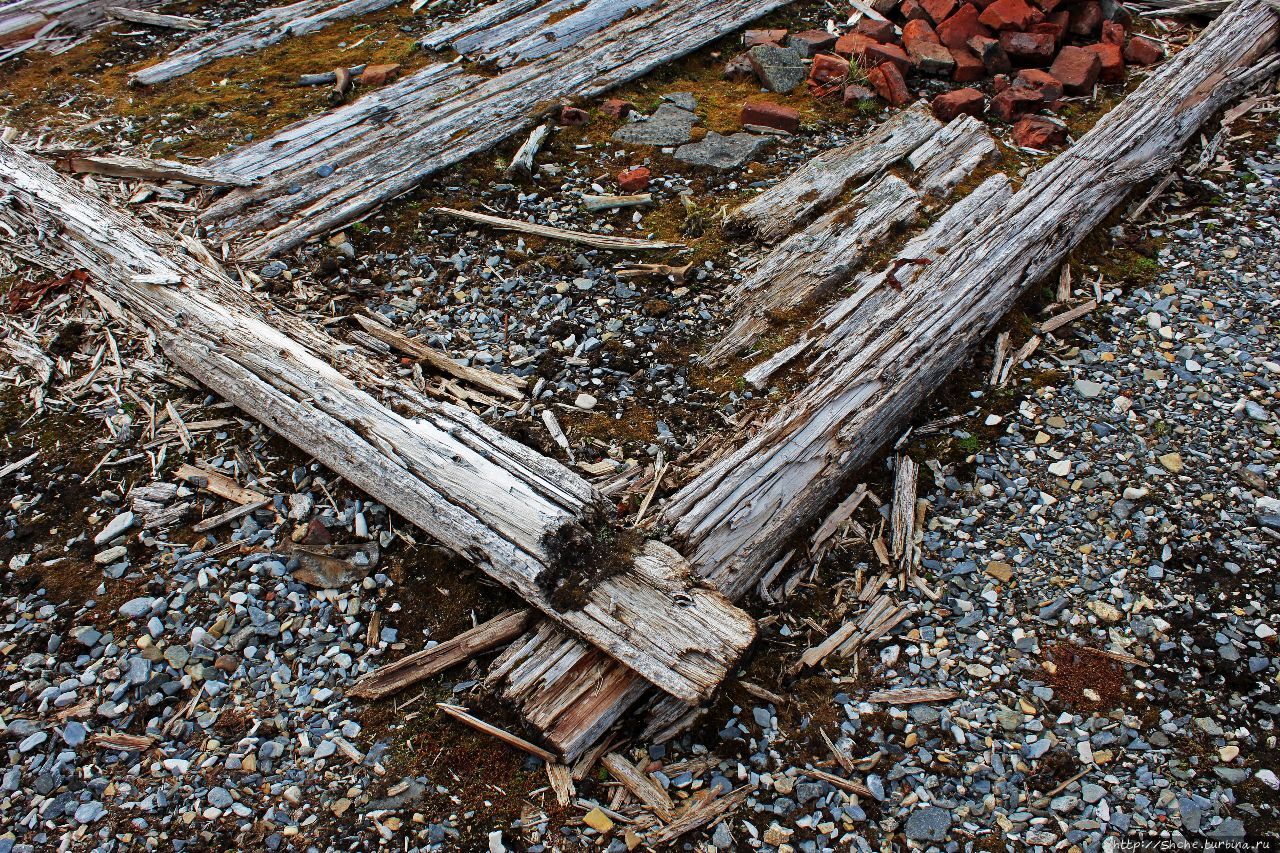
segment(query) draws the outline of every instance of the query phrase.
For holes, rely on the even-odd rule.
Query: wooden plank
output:
[[[393,663],[387,664],[360,678],[347,692],[348,696],[370,700],[379,700],[450,668],[515,639],[525,629],[532,617],[530,610],[511,610],[503,613],[471,629],[429,648],[409,655]]]
[[[446,355],[417,340],[408,337],[366,316],[353,315],[353,319],[369,334],[397,350],[422,361],[435,370],[514,399],[523,399],[525,395],[522,389],[528,384],[523,378],[495,373],[487,370],[461,365]]]
[[[650,774],[645,774],[628,759],[619,753],[613,752],[604,756],[600,761],[615,779],[628,791],[653,811],[662,821],[670,821],[673,815],[674,805],[667,793]]]
[[[694,700],[708,695],[754,639],[754,621],[720,595],[695,583],[679,553],[654,541],[616,547],[606,500],[574,472],[493,430],[468,411],[427,399],[354,355],[314,327],[277,310],[268,325],[254,300],[220,271],[183,252],[179,243],[140,225],[29,156],[0,143],[0,224],[22,248],[53,268],[85,268],[104,294],[152,332],[172,363],[460,555],[580,637],[663,688]],[[325,353],[371,379],[397,403],[393,411],[319,356]],[[144,283],[158,277],[181,282],[167,287]]]
[[[944,688],[899,688],[872,692],[866,699],[870,702],[900,705],[909,704],[917,704],[927,702],[943,702],[958,698],[959,692]]]
[[[207,532],[253,512],[270,504],[271,498],[265,498],[259,501],[243,504],[211,517],[193,525],[193,531],[199,533]]]
[[[475,212],[445,207],[433,207],[430,213],[455,217],[491,226],[500,230],[511,231],[586,245],[596,248],[621,251],[630,250],[666,250],[682,248],[683,244],[580,232]]]
[[[246,187],[254,185],[252,180],[200,166],[167,160],[111,154],[107,155],[80,155],[60,158],[55,164],[58,169],[75,174],[90,173],[117,177],[180,181],[193,184],[220,187]]]
[[[256,490],[242,486],[233,479],[219,472],[182,463],[174,472],[178,478],[225,499],[241,504],[252,504],[267,500],[268,496]]]
[[[187,31],[200,31],[208,28],[208,21],[192,17],[153,13],[145,10],[121,6],[109,6],[106,11],[109,17],[116,19],[149,26]]]

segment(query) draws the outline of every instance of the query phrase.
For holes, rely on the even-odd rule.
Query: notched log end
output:
[[[538,579],[554,607],[560,610],[578,610],[586,606],[590,591],[604,580],[630,570],[645,538],[639,531],[617,528],[604,508],[596,508],[584,522],[568,522],[544,537],[543,545],[548,558],[548,568]]]

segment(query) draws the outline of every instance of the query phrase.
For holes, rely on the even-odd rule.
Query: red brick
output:
[[[920,0],[921,5],[930,18],[935,24],[940,23],[954,13],[957,7],[956,0]]]
[[[948,48],[955,63],[955,68],[952,78],[955,82],[965,83],[981,81],[986,76],[987,71],[981,59],[968,48]]]
[[[1043,20],[1043,13],[1023,0],[997,0],[988,6],[979,17],[981,23],[998,31],[1011,30],[1023,30]]]
[[[880,43],[890,43],[896,40],[896,33],[894,25],[888,21],[880,21],[869,18],[863,17],[854,28],[856,32],[866,36]]]
[[[976,6],[966,3],[942,23],[937,26],[936,31],[941,42],[948,47],[958,49],[966,46],[970,38],[977,36],[991,36],[993,32],[979,21],[980,13]]]
[[[1101,61],[1101,69],[1099,80],[1104,83],[1122,83],[1125,78],[1124,62],[1121,48],[1117,45],[1101,43],[1087,46],[1083,49],[1097,53]]]
[[[1047,15],[1053,12],[1065,3],[1071,0],[1034,0],[1035,4]]]
[[[867,77],[872,86],[883,99],[893,106],[904,106],[912,101],[912,97],[901,71],[895,63],[885,62],[867,72]]]
[[[979,117],[983,114],[985,103],[985,98],[981,91],[971,88],[964,88],[945,93],[935,97],[931,103],[932,112],[940,121],[949,122],[957,116],[963,114]]]
[[[745,103],[741,109],[740,120],[743,125],[757,125],[793,133],[799,129],[800,114],[798,110],[771,102],[763,101]]]
[[[911,64],[907,54],[899,46],[891,44],[882,44],[857,33],[848,33],[837,41],[835,49],[837,54],[856,60],[864,67],[872,67],[887,62],[895,65],[901,73],[906,73]]]
[[[625,118],[629,113],[635,110],[635,105],[631,102],[615,98],[606,100],[601,106],[600,111],[604,114],[617,119]]]
[[[992,77],[992,89],[997,94],[1005,91],[1011,87],[1011,81],[1007,74],[997,74]]]
[[[363,86],[380,86],[396,78],[401,66],[394,64],[387,64],[367,65],[359,77],[359,83]]]
[[[1054,108],[1063,95],[1064,87],[1061,81],[1050,73],[1037,69],[1026,69],[1019,71],[1012,84],[1014,88],[1028,89],[1039,93],[1047,107]]]
[[[1023,118],[1015,124],[1012,133],[1014,141],[1018,146],[1044,150],[1064,144],[1066,140],[1066,129],[1060,125],[1047,119],[1033,116]]]
[[[849,74],[850,64],[847,60],[831,54],[819,54],[814,57],[808,81],[808,85],[814,94],[821,97],[838,92]]]
[[[1143,65],[1149,65],[1157,63],[1164,59],[1164,52],[1162,46],[1147,38],[1136,36],[1128,41],[1123,53],[1123,58],[1132,64]]]
[[[823,30],[809,30],[791,35],[788,41],[788,46],[796,50],[804,57],[811,57],[817,54],[829,51],[833,48],[837,37]]]
[[[992,99],[990,107],[992,113],[1007,121],[1011,121],[1026,114],[1040,109],[1044,104],[1043,98],[1040,93],[1028,88],[1014,87],[1009,87],[1000,92]]]
[[[1127,35],[1126,29],[1124,25],[1116,21],[1104,21],[1102,25],[1101,36],[1101,42],[1123,46]]]
[[[770,44],[782,47],[788,33],[788,29],[759,29],[745,31],[743,38],[744,44],[748,48],[764,44]]]
[[[921,73],[934,76],[951,78],[956,66],[951,50],[937,42],[922,41],[915,44],[909,51],[913,66]]]
[[[558,116],[558,120],[561,125],[574,126],[586,125],[590,118],[588,113],[584,110],[576,107],[568,106],[562,106]]]
[[[855,84],[852,84],[845,87],[843,91],[842,100],[844,106],[849,107],[857,106],[865,102],[872,101],[875,97],[875,93],[863,86]]]
[[[916,19],[905,23],[902,29],[902,47],[910,53],[913,46],[923,43],[941,44],[938,36],[931,25],[926,20]]]
[[[928,19],[928,14],[924,9],[919,0],[903,0],[899,7],[900,14],[908,20],[919,19]]]
[[[1047,34],[1006,31],[1000,34],[1000,43],[1014,65],[1023,66],[1049,65],[1054,55],[1056,44],[1052,36]]]
[[[1097,53],[1080,47],[1066,46],[1061,49],[1050,69],[1050,74],[1061,81],[1064,91],[1070,95],[1087,95],[1091,94],[1101,72],[1101,60]]]
[[[1066,26],[1062,23],[1051,21],[1044,21],[1031,26],[1027,31],[1033,33],[1051,35],[1054,39],[1055,45],[1061,46],[1065,38],[1067,30]]]
[[[969,48],[980,60],[989,74],[999,74],[1008,73],[1013,68],[1008,56],[998,39],[981,36],[975,36],[968,41]]]
[[[1099,32],[1104,18],[1100,3],[1096,0],[1084,0],[1071,8],[1069,29],[1072,34],[1086,37],[1095,35]]]
[[[649,187],[651,176],[650,169],[643,167],[634,167],[618,173],[617,180],[620,189],[628,193],[636,193],[641,192]]]

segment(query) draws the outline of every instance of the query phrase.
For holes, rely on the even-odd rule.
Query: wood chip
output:
[[[240,504],[257,504],[269,499],[267,495],[247,487],[240,486],[235,480],[219,472],[190,465],[184,463],[174,472],[177,477],[199,488],[230,501]]]
[[[665,250],[682,248],[683,244],[595,234],[574,231],[474,212],[444,207],[433,207],[430,213],[452,216],[492,226],[501,230],[506,230],[586,245],[601,249],[620,250]]]
[[[1096,300],[1091,299],[1076,307],[1052,317],[1040,324],[1041,331],[1046,334],[1050,333],[1095,310],[1097,306]]]
[[[102,748],[135,751],[149,749],[155,742],[155,737],[114,732],[99,732],[90,735],[90,742]]]
[[[490,735],[508,744],[538,757],[549,763],[557,762],[558,758],[552,753],[520,737],[488,723],[470,714],[465,707],[444,703],[437,703],[437,707],[448,715],[477,730]]]
[[[263,498],[262,500],[251,503],[241,505],[220,514],[213,516],[193,525],[193,531],[202,533],[216,528],[224,524],[249,514],[272,503],[272,498]]]
[[[824,771],[812,768],[806,768],[799,770],[801,774],[827,782],[842,790],[860,796],[874,798],[871,790],[859,782]]]
[[[959,694],[953,690],[941,688],[900,688],[873,692],[866,699],[870,702],[902,705],[928,702],[949,701],[956,698]]]
[[[391,329],[369,317],[354,314],[353,319],[370,335],[397,350],[422,361],[435,370],[513,399],[523,399],[526,382],[522,378],[498,374],[491,371],[459,364],[443,353]]]
[[[672,819],[674,804],[660,784],[649,774],[644,773],[622,754],[614,752],[604,756],[601,761],[613,777],[641,802],[653,810],[656,815],[665,822]]]

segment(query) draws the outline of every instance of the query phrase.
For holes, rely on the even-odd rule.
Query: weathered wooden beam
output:
[[[1170,168],[1199,127],[1227,102],[1276,72],[1277,15],[1261,0],[1240,0],[1188,48],[1160,68],[1066,152],[1030,176],[1016,195],[1003,174],[989,178],[908,244],[882,270],[855,278],[853,294],[842,300],[811,328],[810,383],[751,439],[714,462],[667,503],[661,517],[699,574],[733,599],[744,596],[794,536],[822,517],[853,471],[864,465],[1029,287],[1049,273],[1136,186]],[[502,667],[492,669],[490,679],[562,754],[576,756],[613,725],[645,691],[624,673],[612,671],[590,651],[544,622],[511,647]],[[690,708],[665,699],[652,708],[644,736],[678,727]],[[930,259],[897,291],[886,279],[898,259]],[[588,672],[599,695],[616,697],[584,711],[572,702]],[[570,667],[556,667],[552,660],[573,661]]]
[[[155,13],[140,9],[117,5],[107,7],[107,15],[111,18],[144,25],[170,29],[175,29],[187,31],[200,31],[208,28],[209,24],[207,20],[186,16],[180,16]]]
[[[489,78],[463,72],[456,64],[433,64],[346,106],[296,124],[214,161],[218,167],[261,180],[259,187],[231,192],[205,210],[200,220],[218,240],[236,241],[243,258],[261,258],[283,251],[340,226],[416,186],[422,179],[531,127],[564,98],[589,98],[633,79],[726,34],[750,20],[785,4],[788,0],[671,0],[615,21],[567,46],[554,41],[555,51]]]
[[[221,271],[183,252],[180,244],[115,210],[29,156],[0,143],[0,224],[27,249],[54,265],[84,268],[106,294],[154,334],[168,357],[185,372],[313,456],[341,476],[486,572],[569,630],[664,689],[692,700],[708,695],[754,638],[754,622],[719,594],[694,584],[680,555],[657,542],[629,542],[611,529],[605,500],[577,475],[493,430],[467,411],[425,399],[414,400],[412,417],[389,409],[316,354],[338,350],[322,333],[280,313],[270,325],[243,292]],[[283,320],[302,337],[291,337],[276,326]]]
[[[62,171],[77,174],[89,173],[116,177],[155,180],[169,180],[216,187],[246,187],[254,185],[252,180],[196,165],[167,160],[112,154],[100,155],[75,155],[59,158],[55,166]]]

